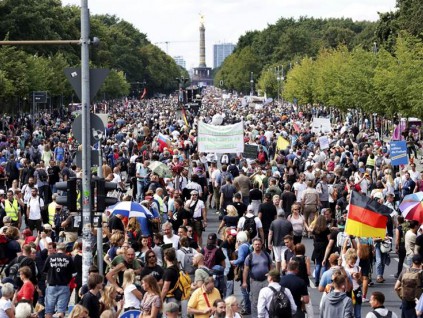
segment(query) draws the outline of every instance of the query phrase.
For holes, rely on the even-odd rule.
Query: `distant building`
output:
[[[174,56],[173,58],[176,64],[184,68],[185,70],[186,68],[186,62],[183,57],[184,56]]]
[[[233,51],[235,47],[235,45],[231,43],[224,43],[222,44],[216,44],[213,46],[214,58],[213,68],[217,68],[221,66],[226,57],[230,55]]]

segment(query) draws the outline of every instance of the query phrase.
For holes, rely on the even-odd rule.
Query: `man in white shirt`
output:
[[[162,225],[163,237],[163,242],[166,244],[172,244],[172,246],[176,251],[178,248],[180,236],[173,234],[172,225],[170,222],[166,222]]]
[[[271,302],[274,295],[274,291],[270,288],[272,288],[279,292],[281,287],[279,283],[280,279],[280,275],[279,271],[273,269],[268,272],[267,276],[267,280],[269,284],[268,287],[261,289],[258,299],[258,318],[269,318],[269,311]],[[284,288],[284,294],[288,297],[290,304],[292,316],[296,315],[297,307],[294,300],[291,292],[288,288]]]
[[[305,189],[306,191],[307,186],[304,181],[305,177],[303,173],[302,172],[299,176],[298,181],[294,183],[294,185],[293,186],[296,197],[296,202],[301,202],[302,200],[302,196]]]
[[[250,243],[254,238],[259,237],[262,241],[263,243],[264,239],[264,232],[263,228],[262,223],[259,217],[255,216],[254,215],[254,208],[252,205],[248,205],[247,210],[245,216],[241,217],[238,222],[237,226],[237,230],[238,232],[246,230],[248,231],[249,230],[245,227],[246,219],[255,217],[254,218],[256,229],[256,235],[253,237],[249,237]],[[252,236],[254,235],[249,235]]]
[[[26,210],[27,216],[28,224],[27,224],[31,231],[35,229],[39,230],[37,231],[42,231],[42,218],[41,211],[44,207],[44,203],[43,199],[38,196],[38,189],[36,188],[32,188],[31,191],[31,196],[29,200],[28,199],[27,212]]]

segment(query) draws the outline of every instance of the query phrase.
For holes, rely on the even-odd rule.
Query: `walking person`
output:
[[[273,254],[275,258],[276,264],[276,269],[280,271],[281,267],[282,258],[283,250],[286,248],[284,242],[284,237],[287,235],[292,235],[293,229],[291,222],[290,222],[284,218],[284,212],[279,210],[277,219],[273,221],[270,225],[268,236],[264,235],[267,237],[268,245],[269,250],[273,251]]]
[[[260,290],[268,285],[266,275],[272,267],[272,262],[269,254],[262,249],[263,245],[261,239],[255,238],[252,242],[253,248],[253,252],[247,256],[244,263],[243,282],[242,287],[247,289],[249,281],[250,289],[251,313],[253,317],[257,317],[258,314],[257,309],[258,301]]]

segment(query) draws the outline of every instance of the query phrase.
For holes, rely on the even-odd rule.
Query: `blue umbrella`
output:
[[[145,219],[154,217],[152,213],[144,206],[136,202],[128,201],[123,201],[118,203],[114,206],[110,208],[111,214],[115,215],[119,214],[129,218],[132,217],[143,218]]]

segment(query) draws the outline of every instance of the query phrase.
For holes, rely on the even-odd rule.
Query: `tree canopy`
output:
[[[133,83],[145,82],[150,95],[156,92],[165,93],[171,92],[178,87],[175,78],[182,75],[188,77],[187,72],[176,65],[173,59],[149,42],[147,35],[139,31],[131,24],[113,15],[95,15],[90,18],[91,30],[91,35],[100,38],[100,46],[90,48],[90,68],[98,67],[112,69],[108,77],[99,92],[99,98],[107,97],[112,98],[128,95]],[[48,91],[51,97],[63,96],[70,98],[72,90],[65,77],[63,70],[67,67],[78,67],[80,63],[80,46],[60,45],[23,46],[14,47],[0,46],[0,103],[4,108],[13,107],[17,99],[26,100],[32,91]],[[61,0],[2,0],[0,4],[0,40],[74,40],[80,38],[80,8],[76,6],[62,6]]]

